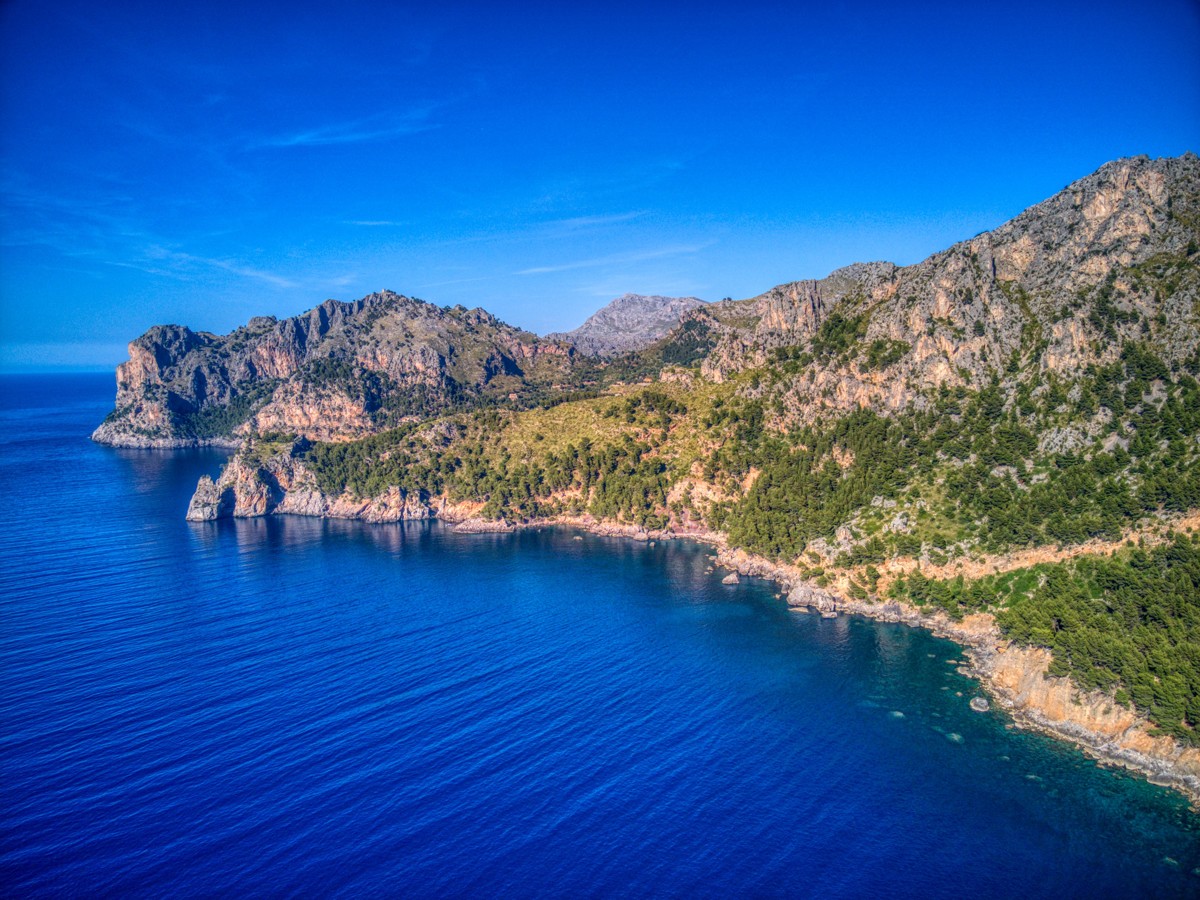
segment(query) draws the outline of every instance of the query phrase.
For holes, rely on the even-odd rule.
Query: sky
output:
[[[907,265],[1001,223],[1114,158],[1200,153],[1200,1],[1015,3],[546,3],[161,3],[4,0],[0,4],[0,369],[109,368],[126,358],[125,344],[153,324],[171,322],[223,334],[255,315],[292,316],[328,298],[351,300],[384,288],[444,305],[482,306],[512,324],[540,333],[573,328],[609,300],[626,292],[743,298],[856,261],[883,259]]]

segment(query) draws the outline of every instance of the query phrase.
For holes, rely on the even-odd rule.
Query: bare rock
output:
[[[470,518],[456,524],[451,530],[455,534],[509,533],[515,530],[515,525],[503,520],[490,520],[479,518]]]
[[[186,519],[194,522],[215,520],[230,515],[234,505],[234,499],[231,489],[218,487],[211,477],[205,475],[200,479],[195,492],[189,503]]]
[[[839,601],[833,595],[809,584],[802,583],[796,586],[789,592],[787,600],[789,606],[798,607],[807,607],[823,613],[833,613],[835,616]]]
[[[705,301],[692,297],[679,298],[626,294],[615,299],[587,319],[584,324],[570,332],[548,334],[547,340],[564,340],[585,355],[606,357],[641,349],[664,337],[679,324],[683,316],[694,309],[705,306]]]

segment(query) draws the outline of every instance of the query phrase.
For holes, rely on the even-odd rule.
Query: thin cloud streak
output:
[[[715,240],[700,244],[669,247],[656,250],[612,255],[605,257],[574,261],[557,265],[533,267],[517,271],[512,274],[523,276],[547,274],[608,265],[625,264],[682,255],[693,254],[713,245]]]
[[[593,227],[599,227],[631,221],[645,215],[645,211],[633,211],[629,212],[607,215],[594,215],[554,220],[546,224],[569,230]]]
[[[295,288],[299,286],[297,282],[279,275],[245,265],[235,260],[204,257],[155,246],[149,248],[146,255],[152,261],[160,260],[185,264],[196,264],[225,271],[243,277],[261,281],[280,288]]]
[[[385,140],[426,132],[440,128],[441,124],[429,121],[432,114],[444,104],[426,104],[401,113],[386,113],[350,121],[333,123],[302,131],[266,137],[250,143],[248,149],[279,149],[308,146],[327,146]]]

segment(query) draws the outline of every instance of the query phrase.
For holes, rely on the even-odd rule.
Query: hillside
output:
[[[537,351],[515,380],[537,403],[444,404],[401,422],[363,423],[375,432],[357,441],[325,441],[317,424],[257,415],[243,429],[247,439],[216,483],[202,481],[188,515],[194,519],[288,513],[389,521],[437,516],[481,529],[558,520],[637,533],[697,534],[721,544],[726,564],[779,579],[798,604],[931,623],[978,649],[978,668],[999,694],[1067,734],[1200,792],[1200,538],[1195,534],[1200,488],[1200,162],[1192,156],[1115,161],[999,227],[906,268],[880,262],[850,266],[820,280],[785,284],[753,298],[690,309],[671,332],[643,349],[602,362],[577,359],[560,344],[526,339]],[[146,364],[130,361],[120,376],[130,397]],[[489,380],[472,381],[475,399],[488,396]]]

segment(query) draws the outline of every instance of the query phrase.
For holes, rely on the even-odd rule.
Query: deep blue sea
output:
[[[954,671],[961,648],[920,631],[850,618],[831,620],[790,612],[764,581],[727,586],[707,572],[709,549],[683,541],[646,545],[552,529],[515,535],[454,535],[438,525],[381,526],[291,518],[189,525],[182,516],[198,475],[218,472],[220,453],[115,450],[92,445],[87,435],[112,405],[111,375],[0,378],[0,893],[6,896],[808,897],[1163,897],[1200,895],[1200,820],[1179,795],[1096,765],[1062,743],[1013,729],[1004,714],[969,711],[977,686]]]

